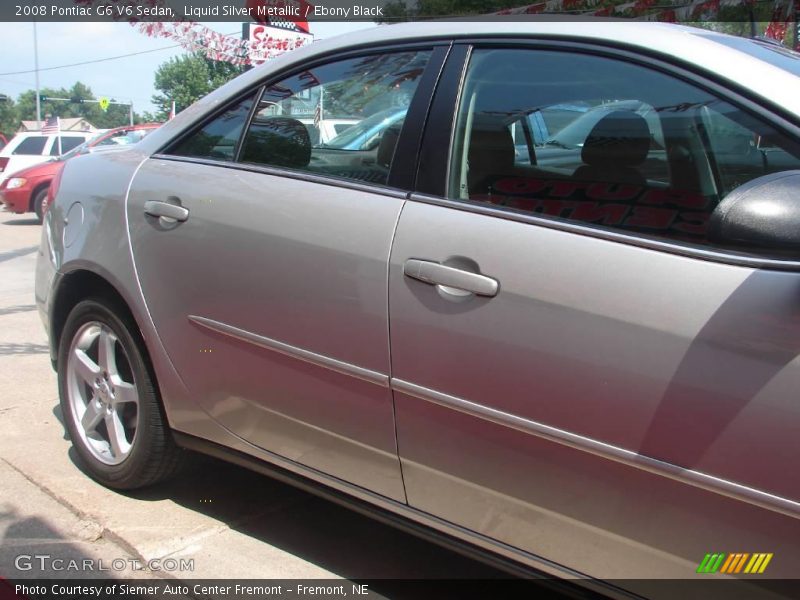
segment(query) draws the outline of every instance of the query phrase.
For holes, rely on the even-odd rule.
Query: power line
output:
[[[169,46],[125,54],[69,64],[43,68],[38,69],[39,72],[44,71],[49,71],[104,62],[124,58],[176,48],[183,46],[180,44],[175,44]],[[36,69],[28,70],[12,72],[0,73],[0,77],[8,75],[26,74],[35,73]],[[239,32],[232,32],[224,35],[232,35]]]
[[[104,62],[139,55],[161,51],[182,46],[180,44],[173,45],[159,48],[120,55],[98,59],[69,64],[37,69],[40,71],[48,71],[79,66],[96,63]],[[0,76],[23,74],[28,74],[36,72],[34,68],[33,70],[28,70],[12,72],[0,73]]]

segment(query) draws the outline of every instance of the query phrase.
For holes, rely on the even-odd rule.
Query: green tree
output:
[[[111,104],[106,111],[102,110],[97,102],[93,102],[97,99],[90,87],[80,82],[76,82],[71,88],[42,88],[39,93],[47,98],[61,98],[67,100],[53,100],[47,99],[41,102],[41,115],[43,119],[50,115],[66,118],[83,117],[96,127],[102,129],[127,125],[130,120],[129,109],[127,105]],[[20,120],[36,120],[36,94],[34,90],[28,90],[20,94],[16,107],[17,117]],[[137,115],[134,115],[134,121],[137,122]],[[111,102],[116,100],[110,97]]]
[[[10,96],[0,93],[0,133],[2,133],[9,139],[19,127],[19,120],[17,108],[13,100]]]
[[[155,76],[155,88],[162,93],[152,96],[152,103],[160,108],[154,116],[159,120],[163,120],[168,117],[173,100],[175,102],[177,111],[181,111],[199,99],[236,76],[243,72],[243,68],[226,62],[210,60],[200,53],[196,53],[172,58],[158,67]]]

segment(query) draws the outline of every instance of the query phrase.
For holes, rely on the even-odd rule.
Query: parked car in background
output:
[[[11,175],[22,169],[45,161],[54,156],[68,152],[93,137],[95,133],[77,132],[61,132],[61,134],[43,134],[39,132],[25,132],[15,135],[0,152],[0,184]]]
[[[313,118],[302,117],[298,119],[305,126],[308,131],[312,145],[316,145],[325,144],[360,121],[358,119],[344,118],[333,119],[331,118],[322,119],[315,124]]]
[[[0,184],[0,201],[6,210],[14,213],[21,214],[28,212],[35,212],[37,219],[41,222],[48,205],[47,197],[50,183],[63,166],[63,161],[56,159],[23,169],[14,173],[12,177],[4,179]]]
[[[0,183],[0,200],[7,210],[16,213],[34,212],[40,223],[49,204],[48,194],[52,180],[57,176],[66,160],[99,149],[129,145],[137,142],[161,125],[157,123],[152,123],[112,129],[102,133],[72,149],[68,152],[58,157],[14,173]]]
[[[37,261],[36,302],[48,333],[65,425],[81,470],[111,489],[131,489],[153,484],[176,473],[185,447],[267,472],[424,534],[521,569],[562,577],[619,598],[795,598],[800,556],[800,208],[800,53],[700,29],[644,21],[464,21],[386,25],[309,45],[240,75],[132,147],[67,161],[46,219]],[[305,124],[290,114],[303,97],[334,97],[342,114],[369,114],[364,107],[407,102],[406,114],[367,143],[337,149],[313,144]],[[513,126],[541,107],[559,107],[559,146],[529,144],[529,162],[516,161]],[[732,587],[692,595],[665,580],[708,580],[710,556]]]
[[[161,123],[147,123],[130,126],[123,126],[107,130],[87,141],[83,146],[84,149],[90,151],[94,148],[99,148],[107,146],[122,145],[129,145],[138,142],[155,129],[161,126]]]
[[[408,107],[386,109],[371,115],[364,119],[357,121],[342,132],[320,145],[323,148],[339,150],[354,150],[369,151],[377,148],[385,130],[394,125],[400,124],[406,113]]]

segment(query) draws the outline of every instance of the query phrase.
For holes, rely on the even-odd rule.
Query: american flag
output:
[[[324,90],[320,87],[319,94],[319,99],[314,111],[314,126],[319,129],[320,122],[323,118],[323,100]]]
[[[59,117],[48,117],[42,126],[41,131],[42,134],[56,134],[60,132],[60,121]]]
[[[321,104],[318,103],[316,107],[314,112],[314,116],[313,120],[314,126],[318,128],[321,118]]]

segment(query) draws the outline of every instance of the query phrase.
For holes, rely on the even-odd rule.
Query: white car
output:
[[[52,156],[63,154],[76,147],[94,136],[95,132],[60,132],[61,142],[59,149],[58,134],[43,134],[39,132],[26,132],[17,134],[8,144],[0,150],[0,185],[11,174],[24,168],[43,162]]]
[[[305,125],[311,140],[312,146],[316,146],[327,143],[353,125],[359,123],[360,119],[354,118],[330,119],[325,119],[320,121],[315,126],[313,118],[300,118],[299,121]]]

